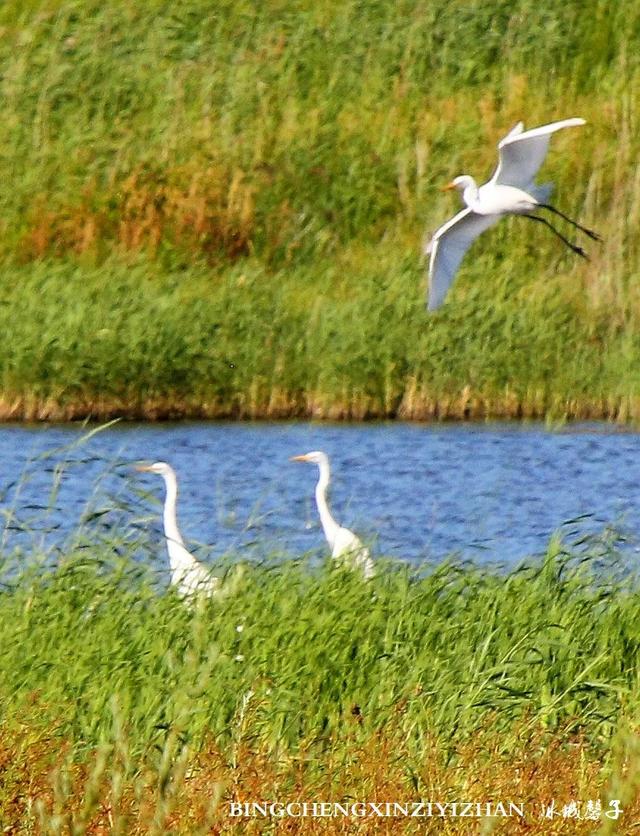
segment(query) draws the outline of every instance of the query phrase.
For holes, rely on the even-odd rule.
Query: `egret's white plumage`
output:
[[[292,457],[292,461],[315,463],[319,469],[319,477],[315,491],[316,503],[324,533],[331,550],[332,558],[344,562],[362,571],[366,580],[374,575],[374,566],[369,551],[352,531],[339,525],[333,517],[329,509],[327,499],[327,491],[330,481],[330,466],[328,457],[323,451],[313,451],[306,454]]]
[[[534,179],[547,153],[551,134],[561,129],[586,124],[582,118],[569,118],[526,131],[521,121],[499,142],[499,163],[491,179],[479,188],[473,178],[467,175],[458,176],[446,188],[455,188],[460,191],[466,207],[437,230],[424,251],[430,255],[429,274],[428,308],[433,311],[441,305],[466,252],[476,238],[506,214],[519,214],[546,225],[568,246],[579,255],[586,256],[582,249],[569,241],[544,218],[530,213],[547,208],[596,240],[600,240],[598,235],[569,218],[547,202],[552,190],[552,184],[535,185]]]
[[[190,598],[196,595],[211,596],[219,591],[221,583],[220,578],[213,576],[211,571],[194,558],[185,545],[177,524],[176,508],[178,488],[176,474],[172,467],[164,462],[157,462],[151,465],[139,465],[136,469],[143,472],[150,472],[163,476],[166,492],[163,514],[163,523],[171,571],[171,583],[181,597]]]

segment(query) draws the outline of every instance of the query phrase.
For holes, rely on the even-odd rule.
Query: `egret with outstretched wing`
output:
[[[435,310],[442,304],[466,251],[480,234],[508,214],[520,215],[545,225],[575,253],[587,259],[583,249],[570,241],[545,218],[532,213],[542,209],[549,210],[577,228],[594,240],[601,240],[598,234],[575,221],[547,202],[552,190],[552,184],[536,185],[534,179],[545,158],[552,133],[560,129],[586,124],[582,118],[569,118],[526,131],[521,121],[499,142],[499,163],[491,179],[479,188],[471,175],[461,175],[443,188],[459,190],[466,207],[436,231],[424,251],[430,255],[429,270],[428,309]]]

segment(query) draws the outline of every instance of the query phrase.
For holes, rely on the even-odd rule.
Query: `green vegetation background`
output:
[[[1,417],[288,415],[343,417],[527,415],[637,417],[640,413],[640,296],[636,279],[640,213],[638,90],[640,51],[640,6],[633,0],[493,0],[243,2],[86,0],[6,1],[0,6],[0,303]],[[436,188],[463,170],[482,178],[493,171],[496,143],[520,118],[531,126],[578,114],[589,124],[555,137],[540,180],[555,180],[557,205],[602,232],[603,246],[587,241],[591,262],[575,259],[548,231],[514,218],[485,234],[469,254],[444,308],[433,316],[425,312],[422,240],[457,209],[456,200]]]

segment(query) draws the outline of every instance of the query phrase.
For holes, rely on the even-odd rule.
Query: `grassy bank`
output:
[[[44,0],[27,4],[9,0],[0,8],[1,132],[0,254],[2,417],[165,416],[471,417],[543,415],[637,419],[640,413],[638,255],[638,17],[636,3],[521,1],[515,3],[383,3],[211,4],[194,0],[175,5]],[[436,315],[425,314],[421,243],[457,206],[436,187],[464,169],[482,177],[493,169],[496,142],[520,117],[533,125],[570,115],[585,116],[589,126],[556,136],[542,178],[556,180],[558,206],[602,232],[606,243],[590,246],[591,262],[576,262],[546,230],[511,219],[485,235],[468,256],[447,305]]]
[[[296,561],[247,568],[244,583],[232,596],[192,609],[159,587],[156,578],[133,560],[134,548],[121,540],[107,542],[102,529],[100,543],[86,530],[76,549],[46,568],[36,556],[6,556],[0,603],[0,702],[2,706],[0,816],[11,832],[75,832],[166,833],[227,832],[239,826],[228,814],[230,801],[285,800],[510,800],[526,805],[526,821],[498,822],[495,832],[594,833],[594,821],[541,818],[542,803],[596,800],[620,799],[626,815],[618,824],[603,818],[609,832],[628,832],[640,813],[637,797],[640,775],[638,672],[640,605],[632,580],[619,581],[617,553],[597,542],[568,551],[552,540],[545,558],[507,573],[450,562],[414,577],[406,566],[390,565],[368,584],[349,574]],[[487,822],[446,822],[376,820],[367,831],[357,819],[332,822],[288,819],[289,832],[409,832],[487,833]],[[244,822],[247,832],[262,832],[266,822]]]
[[[627,327],[611,329],[605,314],[583,319],[548,286],[516,311],[510,301],[501,307],[450,306],[435,318],[428,318],[414,287],[413,254],[407,254],[399,269],[383,252],[379,264],[364,276],[352,267],[339,274],[301,267],[270,274],[253,259],[213,278],[206,268],[153,275],[146,260],[126,266],[113,262],[90,268],[43,262],[26,268],[7,267],[0,272],[0,327],[5,338],[0,347],[2,375],[1,419],[60,420],[90,416],[240,418],[308,416],[333,419],[387,417],[410,419],[529,417],[640,419],[636,333]],[[319,293],[314,299],[300,298],[305,286]],[[576,307],[584,305],[577,288],[570,289]]]

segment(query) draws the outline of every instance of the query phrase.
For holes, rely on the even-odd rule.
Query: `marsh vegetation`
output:
[[[564,3],[525,0],[488,6],[447,3],[276,5],[181,3],[180,8],[61,0],[26,4],[8,0],[0,10],[3,113],[0,164],[2,233],[0,243],[2,417],[71,418],[86,415],[238,417],[279,416],[431,418],[540,415],[634,419],[638,414],[638,199],[637,161],[638,10],[633,2]],[[588,126],[558,139],[541,178],[555,180],[558,205],[601,231],[606,240],[587,265],[560,250],[551,234],[510,221],[489,232],[470,254],[446,306],[434,317],[424,311],[424,269],[419,254],[423,237],[450,215],[453,207],[436,188],[464,169],[482,179],[495,165],[495,142],[521,117],[533,126],[568,114],[586,117]]]

